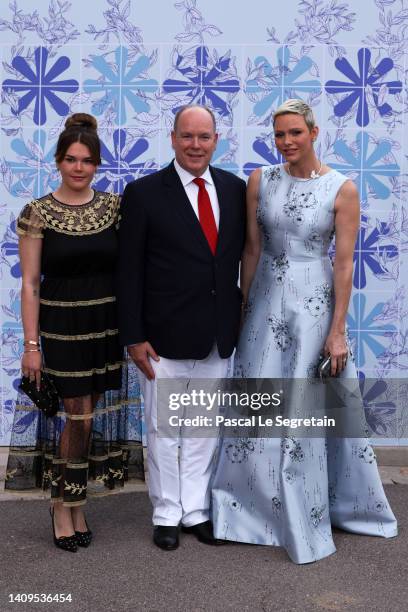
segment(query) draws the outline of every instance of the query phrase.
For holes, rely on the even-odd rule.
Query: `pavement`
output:
[[[200,544],[193,536],[182,534],[180,549],[166,553],[153,545],[151,539],[151,508],[146,492],[142,490],[91,500],[87,507],[87,519],[94,532],[94,540],[89,549],[81,549],[75,554],[59,551],[52,543],[47,500],[13,500],[0,502],[0,608],[1,612],[42,610],[76,612],[140,612],[213,612],[234,610],[240,612],[316,612],[328,610],[343,611],[397,612],[408,609],[408,485],[385,485],[388,499],[399,521],[400,536],[388,540],[334,531],[337,553],[316,563],[300,566],[292,564],[283,548],[237,544],[215,547]],[[72,594],[72,602],[58,603],[9,603],[10,595],[18,593]]]

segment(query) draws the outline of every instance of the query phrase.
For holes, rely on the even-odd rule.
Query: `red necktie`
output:
[[[216,250],[218,235],[218,233],[212,208],[210,198],[205,186],[205,180],[201,178],[196,178],[192,181],[199,187],[198,198],[198,204],[199,220],[203,231],[209,244],[211,250],[214,256]]]

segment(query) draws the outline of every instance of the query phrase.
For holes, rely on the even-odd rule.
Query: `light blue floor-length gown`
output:
[[[221,442],[212,493],[214,530],[217,538],[257,544],[284,546],[294,563],[308,563],[329,555],[336,551],[332,536],[332,525],[351,532],[393,538],[397,533],[397,524],[384,492],[373,452],[367,440],[362,438],[289,438],[225,438]],[[301,179],[290,176],[282,165],[262,168],[257,216],[264,245],[249,295],[247,315],[242,330],[235,360],[234,376],[249,378],[285,378],[306,379],[314,376],[319,357],[329,331],[333,309],[333,275],[331,262],[327,254],[334,230],[334,200],[346,177],[333,169],[316,179]],[[342,376],[349,379],[357,377],[353,360],[349,359]]]

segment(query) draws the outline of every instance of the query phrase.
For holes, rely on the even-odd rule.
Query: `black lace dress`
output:
[[[114,283],[114,271],[116,263],[119,198],[113,194],[95,192],[93,200],[80,206],[64,204],[49,195],[27,204],[18,218],[17,231],[19,235],[42,239],[40,306],[39,323],[44,370],[53,378],[61,399],[60,413],[53,419],[46,419],[24,396],[18,397],[7,476],[6,488],[25,489],[34,486],[50,487],[52,498],[68,505],[77,505],[85,502],[89,476],[105,488],[124,483],[128,473],[130,450],[137,452],[131,461],[136,476],[142,476],[141,444],[130,441],[138,435],[128,429],[134,427],[137,417],[133,416],[133,425],[130,410],[140,411],[139,387],[129,380],[129,372],[123,361],[123,352],[118,340]],[[22,417],[31,422],[22,435]],[[131,387],[134,396],[130,398],[128,392]]]

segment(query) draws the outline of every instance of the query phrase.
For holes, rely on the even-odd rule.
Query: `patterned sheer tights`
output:
[[[72,506],[80,505],[85,503],[86,495],[89,450],[94,408],[98,399],[98,394],[64,399],[64,407],[66,415],[66,422],[61,437],[60,442],[58,463],[60,463],[60,474],[57,498],[65,504]]]

